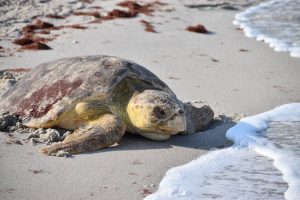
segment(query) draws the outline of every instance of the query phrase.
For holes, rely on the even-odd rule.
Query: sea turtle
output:
[[[120,140],[125,132],[139,134],[147,138],[160,141],[168,139],[172,135],[179,133],[192,133],[202,130],[208,126],[213,118],[213,112],[208,105],[198,109],[190,104],[184,104],[178,100],[170,88],[155,75],[145,68],[131,61],[110,56],[87,56],[66,58],[38,65],[29,72],[6,92],[2,95],[0,106],[19,115],[23,125],[33,128],[47,128],[54,127],[75,130],[73,134],[68,135],[62,142],[54,143],[41,149],[44,154],[52,155],[62,150],[71,154],[95,150],[112,145]]]

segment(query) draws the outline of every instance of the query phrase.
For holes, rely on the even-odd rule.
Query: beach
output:
[[[245,37],[243,31],[233,24],[234,16],[247,7],[259,3],[254,1],[242,1],[243,5],[238,5],[239,10],[216,7],[202,9],[194,8],[198,1],[160,1],[168,5],[157,5],[151,16],[140,14],[134,18],[109,20],[99,23],[87,23],[94,18],[85,15],[82,19],[77,16],[67,18],[69,24],[80,23],[88,29],[68,29],[54,30],[53,34],[59,35],[53,40],[46,43],[52,50],[29,51],[15,51],[20,47],[11,43],[16,36],[1,38],[0,44],[4,49],[0,58],[0,69],[15,68],[31,68],[41,63],[65,57],[91,55],[111,55],[131,60],[145,67],[154,73],[172,89],[179,99],[199,106],[206,104],[211,106],[216,116],[220,115],[220,121],[212,125],[208,130],[191,135],[176,135],[164,142],[151,141],[138,136],[126,135],[120,145],[89,153],[80,154],[70,158],[64,158],[45,156],[37,151],[42,145],[33,146],[25,142],[21,145],[15,144],[6,144],[7,135],[0,133],[0,199],[117,199],[140,199],[157,190],[158,185],[168,169],[185,164],[208,153],[212,149],[228,147],[231,143],[225,138],[226,131],[237,122],[231,118],[242,116],[249,116],[264,112],[287,103],[300,102],[300,59],[290,57],[288,53],[275,52],[264,43]],[[91,5],[103,7],[98,12],[113,9],[118,1],[94,1]],[[204,34],[186,31],[186,27],[201,24],[210,32]],[[147,32],[141,20],[145,20],[153,25],[155,32]],[[41,18],[59,24],[59,20]],[[20,134],[15,137],[26,137]]]

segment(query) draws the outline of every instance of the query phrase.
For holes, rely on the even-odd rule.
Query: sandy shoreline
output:
[[[251,115],[263,112],[283,104],[300,101],[300,59],[292,58],[286,53],[276,53],[265,44],[245,37],[242,31],[236,29],[232,22],[235,14],[240,11],[219,9],[205,10],[192,9],[184,6],[182,1],[162,1],[169,3],[168,7],[175,9],[170,12],[156,11],[153,17],[142,15],[136,18],[128,19],[118,19],[99,24],[91,24],[87,30],[67,30],[56,39],[48,43],[53,49],[48,51],[34,51],[16,52],[14,56],[0,57],[0,68],[31,67],[43,62],[70,56],[103,54],[117,56],[132,60],[148,68],[164,81],[177,95],[179,99],[196,103],[200,101],[212,106],[216,113],[222,113],[228,117],[234,113]],[[22,145],[9,145],[5,144],[6,135],[0,133],[0,199],[135,199],[142,199],[147,190],[151,192],[155,191],[161,179],[169,168],[186,163],[206,153],[212,148],[218,148],[228,144],[225,138],[225,131],[235,123],[227,123],[213,127],[207,131],[188,136],[176,136],[165,142],[153,142],[140,137],[126,136],[120,146],[91,153],[78,155],[69,159],[44,156],[37,151],[40,146]],[[214,34],[198,34],[185,31],[186,26],[202,24]],[[140,20],[146,20],[152,23],[157,33],[145,32]],[[16,48],[8,40],[1,40],[0,46]]]

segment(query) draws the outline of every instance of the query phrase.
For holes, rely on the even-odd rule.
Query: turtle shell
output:
[[[51,112],[52,115],[57,115],[61,113],[63,109],[59,109],[83,98],[100,96],[104,97],[107,101],[111,101],[110,97],[114,88],[126,77],[134,77],[156,88],[167,92],[175,96],[168,86],[155,75],[145,68],[133,62],[115,57],[107,56],[87,56],[85,57],[76,57],[60,59],[55,61],[44,63],[37,66],[29,72],[18,82],[10,88],[7,92],[2,95],[0,104],[2,108],[18,115],[22,118],[27,120],[40,118]]]

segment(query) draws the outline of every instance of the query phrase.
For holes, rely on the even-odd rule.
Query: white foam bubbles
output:
[[[243,12],[236,15],[233,23],[243,29],[247,37],[255,38],[259,41],[263,41],[269,44],[270,47],[279,52],[289,52],[292,57],[300,57],[300,51],[299,53],[300,43],[300,0],[271,0],[271,1],[259,4],[259,5],[249,8]]]
[[[157,192],[145,198],[145,200],[176,200],[221,199],[238,199],[242,200],[267,199],[282,199],[293,200],[300,199],[300,175],[299,171],[300,167],[300,149],[300,143],[300,122],[298,125],[299,130],[283,132],[286,128],[280,128],[274,129],[268,128],[268,124],[272,121],[278,121],[281,125],[283,121],[290,121],[292,125],[294,121],[300,121],[300,103],[294,103],[281,106],[275,109],[255,116],[244,118],[232,128],[228,130],[226,136],[230,139],[234,141],[234,146],[225,149],[212,151],[196,160],[189,163],[169,170],[161,182]],[[277,130],[276,134],[272,136],[273,130]],[[267,133],[269,129],[271,133]]]
[[[189,200],[224,199],[235,199],[239,198],[241,200],[258,200],[266,198],[272,200],[283,198],[283,195],[278,195],[279,194],[283,194],[287,186],[281,181],[281,177],[274,168],[270,169],[271,161],[267,160],[255,154],[252,150],[237,148],[228,148],[226,149],[213,151],[202,157],[185,165],[171,169],[166,174],[159,186],[159,190],[155,194],[148,196],[145,200]],[[272,195],[273,190],[276,186],[276,195]],[[264,185],[259,188],[255,186],[258,184]],[[280,183],[282,187],[278,186]]]
[[[289,187],[285,194],[285,198],[289,200],[295,200],[300,199],[300,158],[292,151],[285,149],[279,149],[273,145],[273,143],[267,139],[259,136],[258,134],[265,130],[268,126],[268,122],[281,121],[300,121],[300,103],[294,103],[292,104],[287,104],[270,111],[254,116],[242,119],[239,123],[228,131],[226,135],[229,139],[233,140],[236,145],[242,143],[247,145],[254,149],[257,152],[274,160],[274,165],[283,175],[283,179],[288,183]],[[249,130],[249,126],[251,127]]]

